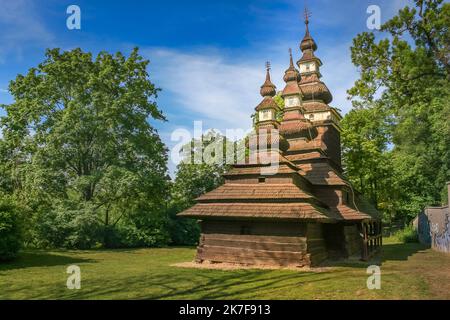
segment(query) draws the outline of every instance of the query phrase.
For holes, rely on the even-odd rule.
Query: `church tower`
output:
[[[266,77],[265,81],[261,87],[260,93],[263,99],[259,105],[254,109],[257,111],[255,124],[258,129],[266,128],[269,129],[273,128],[277,128],[279,124],[276,118],[280,108],[273,98],[276,94],[276,89],[275,85],[271,82],[270,75],[270,63],[266,61]]]
[[[285,104],[283,109],[275,102],[276,89],[271,80],[270,65],[266,64],[266,78],[260,89],[262,100],[255,109],[255,131],[249,137],[249,154],[258,161],[234,164],[224,175],[224,184],[196,199],[196,204],[177,215],[198,219],[201,229],[196,262],[221,262],[251,265],[314,266],[327,259],[343,258],[358,256],[366,260],[377,251],[381,244],[381,216],[351,185],[342,174],[340,142],[340,116],[337,110],[329,105],[332,100],[331,93],[321,79],[320,69],[322,62],[315,54],[317,46],[309,31],[309,14],[305,12],[306,33],[300,44],[302,55],[295,68],[291,50],[289,50],[289,65],[284,74],[285,87],[280,94]],[[268,152],[277,165],[260,160]]]
[[[319,146],[322,152],[331,159],[335,167],[341,171],[340,128],[339,122],[342,118],[338,111],[334,108],[329,106],[332,100],[332,96],[327,86],[320,80],[322,76],[320,70],[323,62],[314,54],[318,47],[311,35],[309,29],[309,20],[310,14],[305,9],[305,22],[306,30],[305,35],[300,44],[300,49],[302,53],[302,57],[297,62],[300,72],[300,79],[298,83],[303,95],[304,117],[310,121],[317,131],[317,135],[314,145]]]

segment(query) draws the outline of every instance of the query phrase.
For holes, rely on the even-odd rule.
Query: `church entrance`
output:
[[[335,224],[323,224],[323,231],[326,249],[327,249],[329,259],[333,259],[346,258],[347,254],[345,246],[344,225],[337,223]]]

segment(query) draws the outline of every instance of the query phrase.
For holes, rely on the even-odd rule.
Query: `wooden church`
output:
[[[262,131],[278,130],[276,147],[269,151],[275,153],[279,163],[273,172],[261,161],[233,165],[232,169],[224,175],[225,183],[216,189],[199,197],[196,204],[178,215],[198,219],[201,227],[201,235],[197,251],[196,261],[222,262],[252,265],[315,266],[327,259],[337,259],[356,257],[366,260],[381,246],[381,222],[379,213],[358,193],[344,177],[341,162],[340,129],[341,116],[337,110],[329,105],[333,97],[321,78],[320,68],[323,62],[315,55],[317,46],[308,29],[309,17],[305,15],[306,33],[300,44],[302,56],[297,62],[298,70],[294,65],[291,51],[289,65],[284,75],[285,87],[281,94],[285,105],[282,111],[273,98],[276,94],[276,87],[271,81],[268,65],[265,83],[261,87],[262,102],[256,107],[256,135],[260,135]],[[266,148],[257,148],[258,152],[267,151],[271,144]]]

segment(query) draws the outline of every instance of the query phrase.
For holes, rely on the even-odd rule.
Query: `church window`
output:
[[[286,99],[286,105],[287,107],[291,107],[294,106],[299,105],[299,101],[298,97],[290,97]]]
[[[260,112],[260,120],[267,120],[271,119],[271,111],[269,110],[263,110],[261,111]]]

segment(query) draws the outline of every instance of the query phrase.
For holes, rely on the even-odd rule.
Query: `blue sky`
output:
[[[139,46],[143,55],[151,61],[149,68],[150,78],[162,91],[157,102],[169,120],[164,123],[154,123],[169,148],[175,144],[169,136],[177,128],[183,128],[193,131],[193,121],[203,121],[203,129],[214,128],[221,130],[237,128],[248,129],[251,125],[250,115],[260,99],[259,88],[264,79],[264,64],[268,59],[272,64],[272,79],[279,89],[283,88],[282,76],[288,64],[288,48],[293,48],[295,61],[300,57],[298,45],[304,34],[304,25],[301,17],[306,0],[288,1],[243,1],[164,1],[48,0],[0,0],[0,103],[11,103],[12,99],[7,90],[9,81],[42,61],[46,47],[69,49],[80,47],[86,51],[121,51],[127,55],[134,46]],[[352,106],[346,99],[346,90],[351,87],[357,76],[357,71],[351,64],[349,47],[354,36],[358,33],[366,31],[367,7],[374,3],[381,8],[382,23],[411,1],[405,0],[308,0],[306,4],[312,13],[310,30],[319,47],[317,54],[323,61],[322,74],[334,97],[331,105],[340,108],[345,114]],[[71,3],[81,7],[81,30],[68,30],[66,26],[66,9]]]

